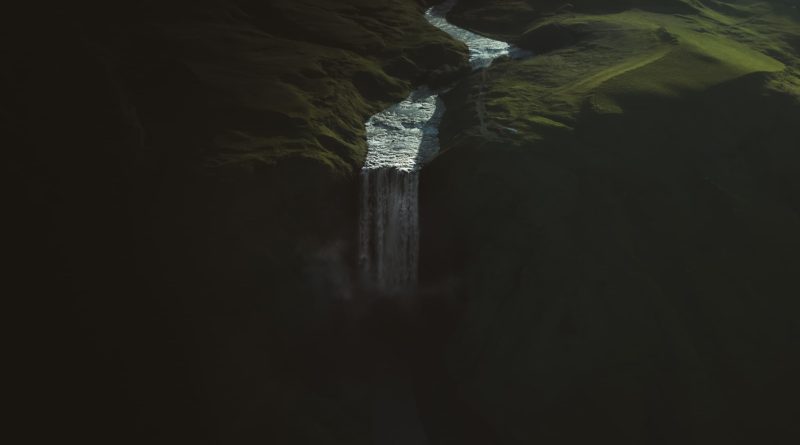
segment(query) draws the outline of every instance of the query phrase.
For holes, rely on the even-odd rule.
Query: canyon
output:
[[[798,308],[800,257],[800,135],[800,19],[794,1],[596,0],[464,0],[457,2],[362,0],[102,2],[86,0],[44,9],[36,3],[15,4],[7,12],[0,125],[9,139],[5,172],[12,314],[20,314],[12,355],[19,395],[11,398],[31,442],[77,437],[88,443],[211,443],[374,444],[405,436],[406,443],[562,444],[612,441],[626,443],[786,443],[797,434]],[[426,126],[404,119],[404,107],[423,113]],[[465,32],[487,44],[482,51],[463,43]],[[411,138],[411,144],[393,142],[395,129]]]

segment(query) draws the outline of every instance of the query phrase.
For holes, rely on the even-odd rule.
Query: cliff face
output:
[[[335,316],[336,302],[351,295],[351,244],[355,236],[357,191],[353,177],[365,155],[363,122],[371,114],[404,97],[418,84],[443,82],[466,67],[465,47],[432,27],[423,18],[424,3],[413,1],[211,1],[75,2],[50,9],[29,3],[8,10],[4,47],[2,127],[9,136],[5,176],[12,185],[7,207],[13,240],[9,248],[21,309],[31,316],[31,337],[22,339],[26,373],[37,381],[23,398],[38,418],[56,422],[54,429],[101,442],[168,443],[237,443],[256,438],[265,442],[358,443],[369,435],[353,419],[359,409],[328,393],[329,383],[307,369],[336,367],[329,351],[314,351],[314,340]],[[40,408],[38,397],[54,401]]]
[[[442,153],[422,174],[423,271],[430,281],[456,277],[467,309],[459,330],[448,346],[449,373],[460,382],[463,397],[488,419],[504,444],[614,442],[633,443],[785,443],[793,436],[792,405],[797,393],[798,351],[797,309],[800,232],[800,138],[794,126],[800,121],[800,61],[796,44],[800,29],[795,8],[784,2],[573,2],[573,7],[557,9],[548,2],[464,1],[451,20],[519,43],[540,53],[529,60],[496,63],[487,72],[474,74],[445,97],[448,110],[443,127]]]

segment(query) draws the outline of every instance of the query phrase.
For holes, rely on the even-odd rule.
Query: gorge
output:
[[[436,155],[439,149],[438,130],[445,108],[438,91],[431,91],[427,85],[414,91],[408,98],[373,116],[366,122],[368,153],[360,177],[359,263],[362,285],[384,293],[416,292],[419,246],[419,205],[418,200],[419,170]],[[508,56],[518,60],[531,54],[504,42],[487,38],[450,24],[445,17],[457,2],[449,0],[439,5],[431,7],[424,13],[428,22],[466,44],[469,50],[469,62],[473,70],[486,69],[497,57]]]
[[[0,76],[0,122],[6,155],[3,163],[6,275],[12,432],[32,443],[141,444],[433,445],[714,444],[793,444],[799,435],[800,299],[800,14],[795,0],[120,0],[78,0],[54,5],[20,1],[5,7]]]

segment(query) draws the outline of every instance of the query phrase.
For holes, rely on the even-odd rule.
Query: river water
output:
[[[423,86],[410,94],[406,99],[371,117],[366,123],[368,149],[367,157],[360,176],[359,259],[361,285],[365,289],[386,295],[413,292],[417,285],[419,244],[418,188],[420,169],[439,152],[438,130],[445,108],[438,92]],[[429,9],[424,16],[430,23],[468,46],[470,63],[474,71],[485,68],[497,57],[508,55],[513,58],[525,57],[530,54],[505,42],[494,40],[457,27],[446,20],[446,15],[457,2],[452,0]]]

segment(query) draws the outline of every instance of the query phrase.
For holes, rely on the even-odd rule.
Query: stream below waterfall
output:
[[[404,100],[371,117],[366,123],[368,149],[366,161],[360,174],[359,270],[362,288],[372,292],[387,295],[413,292],[417,286],[419,243],[418,188],[420,169],[439,152],[438,130],[445,108],[438,92],[424,86],[414,91]],[[505,42],[494,40],[457,27],[446,20],[446,14],[455,6],[456,0],[450,0],[426,10],[425,17],[433,25],[466,44],[469,50],[469,61],[474,71],[486,68],[498,57],[507,55],[513,58],[521,58],[531,54]]]

